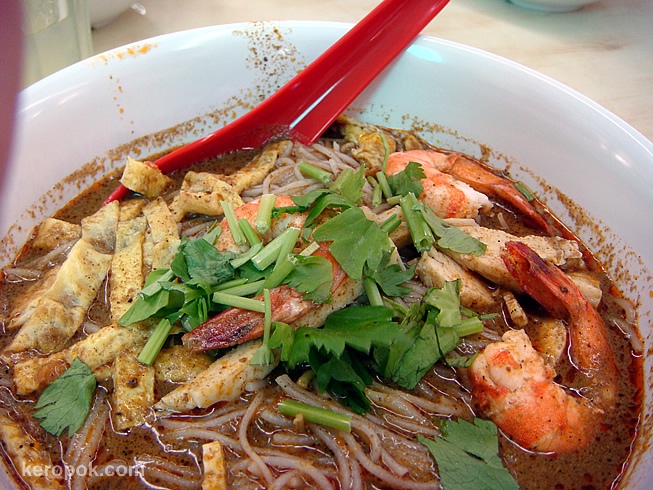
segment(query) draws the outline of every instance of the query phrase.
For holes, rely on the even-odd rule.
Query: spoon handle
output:
[[[199,161],[233,151],[259,147],[274,137],[283,136],[308,144],[312,144],[386,66],[399,54],[444,7],[450,0],[385,0],[357,24],[325,52],[278,91],[252,110],[228,125],[196,141],[178,149],[158,159],[155,163],[165,174],[180,169]],[[124,196],[127,191],[121,186],[107,199],[106,203]]]

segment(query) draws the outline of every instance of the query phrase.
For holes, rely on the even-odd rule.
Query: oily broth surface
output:
[[[633,356],[630,344],[613,324],[608,322],[609,337],[618,367],[622,373],[629,373],[620,378],[620,398],[614,411],[603,422],[602,430],[598,433],[595,444],[575,454],[551,456],[535,455],[521,449],[504,437],[500,437],[500,447],[506,466],[516,474],[522,488],[608,488],[619,475],[628,456],[636,428],[641,403],[641,360]],[[156,423],[153,428],[145,427],[133,429],[128,437],[109,429],[97,454],[96,465],[117,458],[128,460],[132,457],[143,454],[166,457],[177,463],[199,470],[201,466],[201,443],[191,441],[184,451],[173,445],[174,450],[166,451],[166,437],[161,438]],[[99,208],[106,197],[117,185],[116,180],[106,179],[81,195],[57,213],[55,217],[76,223]],[[194,167],[196,171],[218,171],[230,174],[251,159],[251,152],[231,156]],[[3,281],[1,294],[6,313],[11,311],[14,300],[28,289],[30,284],[16,284]],[[136,476],[124,479],[89,481],[89,488],[141,488],[143,484]],[[62,447],[66,447],[68,440],[62,436],[61,442],[34,426],[30,433],[38,436],[50,450],[54,461],[60,460]],[[249,428],[251,440],[265,445],[270,443],[272,429],[260,421]],[[97,325],[108,324],[108,311],[100,301],[91,306],[89,317]],[[558,369],[557,381],[566,386],[574,386],[573,368],[565,361]],[[26,423],[37,424],[32,417],[31,402],[38,400],[38,393],[17,404],[24,410]],[[512,232],[517,235],[528,232],[517,217],[504,210]],[[426,380],[437,389],[445,389],[449,381],[431,372]],[[175,387],[169,383],[158,383],[155,388],[157,399]],[[5,333],[0,339],[0,347],[4,348],[12,338],[13,333]],[[297,448],[298,453],[320,457],[319,451]],[[32,256],[28,244],[18,260],[28,260]],[[1,369],[0,380],[9,382],[11,378],[9,370]],[[603,274],[602,279],[604,293],[610,290],[609,278]],[[236,454],[226,450],[227,463],[236,461]],[[175,177],[175,188],[181,184],[184,174],[178,173]],[[496,225],[496,217],[489,217],[483,225]],[[602,311],[606,318],[619,312]],[[504,330],[509,327],[502,318],[500,328]],[[198,410],[192,415],[200,415],[211,410]],[[236,428],[226,427],[226,432],[232,435]],[[570,478],[571,473],[578,476],[575,481]],[[78,333],[73,342],[83,335]],[[105,388],[111,389],[110,381]],[[256,426],[260,431],[253,431]]]

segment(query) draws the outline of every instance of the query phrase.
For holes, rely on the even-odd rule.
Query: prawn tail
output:
[[[531,296],[553,316],[560,318],[568,315],[566,294],[577,291],[576,287],[560,269],[542,259],[539,255],[524,243],[515,241],[508,241],[501,253],[503,261],[509,271],[525,292]]]
[[[508,202],[523,213],[535,227],[549,234],[553,233],[550,226],[538,212],[524,194],[518,190],[512,182],[493,173],[483,168],[480,164],[465,158],[458,156],[452,164],[449,172],[458,179],[466,183],[476,190],[487,195],[494,195]]]

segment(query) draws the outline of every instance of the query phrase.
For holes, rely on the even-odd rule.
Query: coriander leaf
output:
[[[459,418],[457,422],[446,419],[443,423],[443,433],[441,437],[436,437],[432,440],[418,435],[418,441],[427,447],[437,463],[444,490],[499,490],[518,490],[519,486],[508,470],[504,468],[498,452],[498,432],[496,427],[492,422],[474,418],[474,425]]]
[[[338,177],[335,182],[331,185],[329,189],[354,202],[358,202],[363,196],[362,189],[366,181],[365,176],[366,167],[362,164],[357,172],[355,172],[350,168],[345,169]]]
[[[391,253],[385,252],[377,270],[371,270],[366,265],[365,270],[365,275],[372,278],[376,282],[386,295],[393,297],[403,296],[408,293],[410,289],[399,285],[411,280],[414,274],[415,264],[405,270],[397,264],[389,264]]]
[[[398,195],[405,196],[411,192],[416,196],[420,196],[423,191],[423,185],[420,180],[427,178],[421,164],[420,164],[411,160],[403,170],[393,175],[388,176],[387,179],[389,185],[392,191],[393,195]]]
[[[437,245],[441,248],[447,249],[458,253],[469,254],[473,254],[478,257],[483,254],[487,247],[484,243],[466,233],[462,230],[448,223],[437,216],[430,207],[422,204],[421,209],[422,215],[437,238]]]
[[[365,387],[372,384],[372,379],[362,364],[353,355],[351,358],[346,350],[342,358],[332,358],[322,364],[315,360],[315,356],[311,356],[311,366],[316,373],[318,388],[321,392],[328,391],[338,400],[352,409],[355,413],[364,414],[370,407],[370,403],[365,393]]]
[[[464,356],[460,356],[452,358],[444,358],[446,365],[453,367],[462,368],[466,368],[470,367],[473,362],[476,358],[477,354],[472,355],[474,356],[468,357]]]
[[[347,346],[368,354],[372,346],[388,346],[392,343],[394,333],[398,331],[395,323],[391,321],[393,310],[384,306],[359,306],[345,308],[329,315],[323,328],[318,329],[305,327],[298,328],[295,334],[294,343],[287,362],[291,368],[303,363],[309,362],[310,353],[312,349],[319,351],[326,355],[338,357],[342,356]]]
[[[166,289],[161,286],[167,282],[161,282],[156,285],[159,288],[157,292],[150,296],[139,296],[122,316],[117,323],[122,326],[127,326],[137,322],[145,320],[149,318],[160,318],[166,316],[171,312],[184,304],[183,294],[180,294],[179,291]]]
[[[338,209],[343,210],[356,207],[355,202],[346,197],[332,193],[327,193],[316,200],[313,206],[311,207],[306,219],[305,227],[311,227],[317,224],[316,220],[326,208]]]
[[[460,311],[460,298],[461,280],[457,279],[453,281],[446,281],[441,289],[437,288],[431,288],[425,295],[423,301],[427,304],[436,308],[438,312],[435,322],[438,325],[444,327],[452,327],[460,323],[462,319]]]
[[[285,280],[289,287],[295,288],[299,292],[304,294],[304,299],[312,300],[317,303],[323,303],[330,299],[333,280],[333,268],[329,260],[322,256],[311,256],[291,255],[290,260],[295,266]]]
[[[409,389],[414,388],[428,371],[441,357],[435,330],[432,324],[425,324],[420,328],[416,328],[411,333],[397,339],[390,348],[385,365],[381,366],[383,370],[382,375],[396,383],[400,386]]]
[[[274,268],[274,264],[272,264],[262,271],[258,270],[250,260],[244,264],[238,267],[238,272],[240,277],[247,279],[248,283],[256,282],[262,279],[266,279],[272,272]]]
[[[332,241],[329,250],[333,256],[348,276],[357,280],[362,280],[362,275],[365,264],[374,271],[380,263],[384,253],[392,250],[387,233],[381,231],[375,223],[367,219],[363,211],[357,207],[352,207],[327,221],[314,231],[313,236],[316,241]]]
[[[187,273],[188,279],[174,271],[185,282],[193,284],[200,284],[205,283],[211,286],[234,278],[235,274],[234,269],[230,262],[237,255],[230,252],[220,252],[212,245],[207,241],[202,239],[181,241],[180,252],[184,259],[187,266]]]
[[[273,330],[269,342],[269,349],[276,349],[281,347],[280,360],[283,362],[287,362],[293,347],[295,335],[295,329],[286,323],[280,322],[273,322],[272,326]]]
[[[303,208],[303,210],[307,210],[321,197],[327,194],[331,194],[333,192],[328,189],[317,189],[308,193],[296,196],[292,196],[291,199],[297,206]]]
[[[48,432],[59,437],[67,427],[69,438],[82,426],[90,410],[96,385],[96,379],[89,366],[76,357],[70,367],[44,390],[35,406],[38,411],[34,413],[34,417],[41,419],[40,425]]]

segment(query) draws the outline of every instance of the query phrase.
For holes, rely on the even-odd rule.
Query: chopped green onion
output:
[[[213,287],[213,292],[221,291],[238,286],[242,285],[247,283],[247,278],[237,278],[239,279],[235,279],[228,281],[222,283]]]
[[[264,299],[264,307],[265,305],[264,314],[264,336],[263,341],[265,345],[268,345],[270,336],[271,322],[271,295],[269,289],[264,289],[263,293]]]
[[[271,220],[272,210],[276,203],[276,196],[272,194],[265,194],[260,199],[256,219],[256,228],[259,233],[263,234],[267,232],[271,225]]]
[[[144,365],[151,366],[167,339],[173,327],[171,323],[167,318],[163,318],[157,325],[139,355],[137,360]]]
[[[297,166],[300,171],[304,176],[312,178],[320,182],[325,185],[329,184],[332,179],[332,174],[329,172],[307,162],[302,161],[297,164]]]
[[[270,289],[274,288],[280,285],[288,275],[292,272],[295,267],[294,263],[287,258],[284,260],[278,260],[277,264],[270,275],[266,278],[262,287]]]
[[[231,260],[230,262],[234,269],[240,267],[250,260],[260,252],[263,248],[263,244],[259,242],[251,247],[248,251]]]
[[[373,188],[372,206],[377,207],[382,203],[382,190],[378,181],[373,177],[371,176],[367,178]]]
[[[458,335],[460,337],[466,336],[482,332],[484,328],[483,324],[477,316],[472,318],[467,318],[462,320],[461,323],[457,324],[452,327]]]
[[[329,188],[331,190],[338,193],[340,192],[346,180],[354,175],[354,170],[348,167],[341,172],[333,183]]]
[[[212,245],[213,245],[222,232],[222,227],[216,220],[213,225],[209,228],[202,238],[204,239]]]
[[[377,172],[376,177],[378,180],[383,194],[388,201],[393,195],[384,171],[380,171],[382,172]]]
[[[302,373],[296,381],[297,385],[304,389],[308,388],[310,384],[315,377],[315,373],[312,369],[308,369]]]
[[[273,270],[275,270],[285,261],[287,256],[292,252],[299,237],[301,229],[291,227],[287,230],[291,230],[288,235],[288,238],[283,241],[281,245],[279,250],[279,254],[275,265]]]
[[[392,205],[393,206],[400,203],[400,201],[402,197],[401,195],[397,195],[395,196],[391,196],[391,197],[387,199],[388,204]]]
[[[420,253],[430,250],[435,242],[435,239],[431,229],[419,209],[419,203],[413,193],[409,193],[399,201],[411,236],[416,249]]]
[[[390,153],[389,146],[386,136],[384,133],[380,133],[380,134],[384,149],[384,158],[382,167],[382,171],[385,175],[386,170],[387,172],[387,167]]]
[[[395,214],[393,214],[378,226],[383,231],[389,234],[392,233],[401,223],[401,219]]]
[[[320,246],[318,242],[313,241],[298,255],[306,256],[310,256],[315,252],[320,249]]]
[[[224,214],[226,218],[228,226],[233,238],[236,245],[239,246],[246,244],[246,239],[238,223],[238,219],[234,211],[232,204],[226,201],[221,201],[220,203],[223,209]]]
[[[351,432],[351,417],[347,415],[334,412],[333,411],[309,405],[292,400],[283,400],[276,405],[280,413],[290,417],[294,417],[300,414],[308,421],[347,432]]]
[[[535,197],[532,193],[527,187],[526,185],[521,182],[515,182],[514,186],[520,193],[524,195],[525,198],[529,201],[531,201],[535,199]]]
[[[238,296],[247,296],[253,294],[257,294],[261,289],[264,284],[265,280],[261,279],[261,280],[249,283],[237,285],[226,289],[221,289],[220,292],[227,294]]]
[[[213,295],[213,302],[229,306],[249,310],[261,313],[265,313],[265,306],[263,301],[224,293],[225,292],[215,292]]]
[[[371,277],[366,277],[363,282],[364,288],[368,298],[370,305],[375,306],[384,306],[383,299],[381,295],[378,287],[375,281]]]
[[[287,240],[292,241],[293,247],[297,240],[299,230],[296,228],[290,227],[283,232],[269,243],[257,254],[251,259],[255,267],[260,271],[264,270],[277,260],[282,246]]]
[[[238,222],[240,228],[250,245],[250,247],[262,242],[260,238],[259,238],[251,224],[246,219],[242,218]]]

